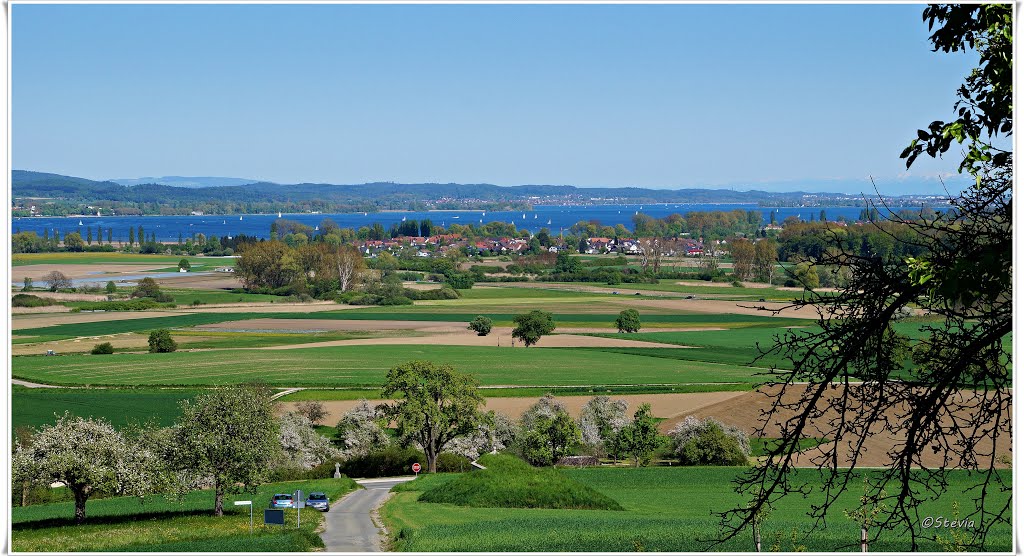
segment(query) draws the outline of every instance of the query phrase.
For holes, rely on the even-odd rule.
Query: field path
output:
[[[64,386],[52,385],[36,383],[14,378],[11,378],[11,385],[18,385],[23,386],[29,388],[65,388]]]
[[[324,529],[321,535],[325,545],[325,552],[378,552],[382,550],[382,532],[375,524],[371,516],[391,495],[390,490],[396,485],[413,479],[413,477],[364,480],[356,481],[365,488],[353,491],[340,500],[333,503],[330,511],[325,514]]]

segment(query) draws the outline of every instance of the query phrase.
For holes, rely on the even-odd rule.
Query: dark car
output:
[[[270,504],[270,508],[294,508],[295,506],[293,496],[292,494],[275,494],[272,498]]]
[[[306,499],[306,505],[323,512],[329,511],[330,507],[328,497],[322,492],[312,492]]]

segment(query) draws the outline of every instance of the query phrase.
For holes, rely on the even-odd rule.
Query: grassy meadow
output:
[[[749,531],[719,546],[712,548],[711,541],[718,532],[718,518],[712,514],[745,503],[733,490],[732,480],[742,472],[742,468],[674,467],[657,467],[633,469],[567,469],[558,471],[619,503],[626,511],[510,508],[502,507],[472,508],[445,503],[427,503],[418,499],[450,478],[428,475],[404,486],[381,510],[393,538],[395,550],[417,552],[587,551],[592,552],[675,551],[754,551]],[[856,509],[860,492],[854,487],[840,499],[826,530],[808,536],[807,508],[822,496],[820,489],[813,489],[808,500],[793,495],[781,501],[762,527],[764,549],[778,551],[859,551],[859,525],[843,517],[842,509]],[[954,499],[964,508],[973,507],[968,490],[973,483],[967,473],[956,473],[951,482],[951,494],[941,501],[924,505],[922,515],[951,516]],[[872,551],[906,551],[911,545],[899,535],[888,534],[870,547]],[[1010,526],[994,528],[988,550],[1007,551],[1013,546]],[[816,470],[800,470],[797,477],[814,483],[819,479]],[[942,549],[934,540],[925,542],[921,549],[930,551]],[[1010,493],[998,493],[996,497],[1004,500]],[[948,529],[938,532],[949,537]]]
[[[87,519],[83,525],[73,526],[74,504],[69,502],[12,508],[12,527],[11,550],[21,552],[82,552],[91,551],[114,552],[152,551],[167,552],[189,551],[208,552],[295,552],[322,548],[323,544],[316,532],[324,517],[316,510],[303,511],[301,528],[296,528],[296,510],[285,510],[286,526],[262,526],[262,511],[275,493],[290,493],[296,490],[325,492],[333,503],[358,486],[350,478],[263,484],[253,493],[242,493],[226,496],[223,517],[213,517],[214,495],[212,491],[192,491],[179,501],[159,495],[145,498],[122,497],[91,500],[86,504]],[[231,504],[236,500],[251,500],[255,527],[253,536],[249,532],[249,508]]]
[[[12,255],[12,266],[20,266],[48,264],[52,265],[75,264],[151,264],[157,269],[161,264],[177,272],[177,265],[182,258],[186,258],[192,266],[212,269],[217,267],[234,266],[236,259],[232,257],[180,256],[113,252],[57,252],[55,253],[20,253]]]

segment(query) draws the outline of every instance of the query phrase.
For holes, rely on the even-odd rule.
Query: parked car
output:
[[[328,497],[322,492],[312,492],[306,499],[306,505],[323,512],[329,511],[330,505]]]
[[[294,500],[292,494],[275,494],[272,498],[270,504],[270,508],[294,508],[295,506]]]

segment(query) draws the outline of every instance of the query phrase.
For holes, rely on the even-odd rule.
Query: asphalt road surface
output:
[[[370,514],[388,498],[390,489],[398,484],[413,478],[400,478],[357,480],[365,489],[355,490],[340,500],[332,503],[330,511],[325,514],[325,529],[321,536],[324,542],[326,552],[372,552],[381,551],[381,533],[371,520]]]

